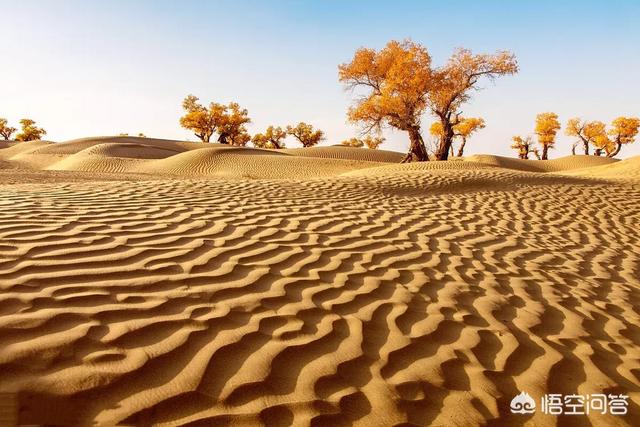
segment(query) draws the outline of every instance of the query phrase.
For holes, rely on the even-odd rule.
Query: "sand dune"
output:
[[[228,147],[208,147],[176,153],[174,150],[138,144],[98,144],[90,147],[52,163],[48,164],[46,168],[50,170],[119,173],[123,172],[167,175],[183,177],[213,177],[267,179],[290,179],[329,176],[360,168],[376,166],[377,164],[366,161],[310,158],[299,156],[293,156],[274,150]]]
[[[136,145],[142,145],[148,147],[155,147],[159,149],[169,149],[178,152],[201,148],[206,145],[201,143],[160,139],[140,137],[117,136],[111,137],[96,137],[82,138],[49,145],[45,148],[40,149],[34,154],[48,154],[67,155],[74,154],[92,147],[105,144]],[[209,144],[212,145],[221,145],[219,144]]]
[[[199,143],[137,137],[116,136],[112,137],[98,137],[84,138],[57,143],[42,141],[34,141],[26,143],[20,143],[8,149],[0,149],[0,160],[11,161],[21,168],[36,169],[63,169],[67,167],[64,163],[58,168],[55,164],[75,155],[74,159],[66,162],[72,164],[96,164],[101,171],[113,169],[112,163],[121,163],[116,161],[107,161],[105,166],[101,168],[94,158],[132,158],[151,159],[162,158],[193,149],[204,148],[204,144]],[[112,172],[122,172],[121,168],[116,168]]]
[[[378,166],[383,162],[401,158],[399,153],[381,151],[373,154],[375,150],[355,149],[347,147],[321,147],[306,149],[270,150],[229,146],[212,143],[208,144],[148,138],[119,136],[83,138],[60,143],[32,142],[0,150],[0,168],[23,168],[37,170],[76,171],[106,173],[134,173],[170,175],[185,177],[224,177],[228,178],[285,179],[320,177],[334,175],[361,168]]]
[[[153,173],[165,173],[184,176],[213,176],[231,178],[277,179],[291,179],[329,176],[360,168],[375,166],[369,162],[337,159],[321,159],[293,156],[283,153],[278,150],[264,150],[245,148],[207,148],[181,154],[163,160],[145,164],[141,170]]]
[[[403,173],[416,171],[421,172],[431,172],[457,170],[471,170],[486,169],[490,168],[495,169],[494,166],[485,164],[480,162],[455,160],[449,161],[416,162],[410,163],[398,163],[381,165],[377,167],[372,167],[366,170],[351,171],[344,174],[346,176],[364,176],[387,175],[394,175],[399,173]]]
[[[296,148],[283,149],[279,151],[296,156],[313,157],[339,159],[365,161],[381,162],[398,163],[403,159],[404,155],[398,152],[376,149],[375,150],[362,148],[358,148],[343,146],[331,146],[327,147],[324,146],[320,147]]]
[[[476,155],[462,159],[456,158],[446,162],[432,162],[404,165],[398,163],[403,157],[402,153],[340,146],[271,150],[251,148],[137,137],[118,136],[83,138],[60,143],[37,141],[19,144],[0,150],[0,169],[19,168],[110,173],[124,173],[163,174],[176,176],[272,179],[289,179],[331,176],[342,174],[349,176],[365,176],[369,174],[385,174],[418,170],[432,171],[458,169],[466,170],[489,167],[532,172],[559,172],[585,169],[612,164],[619,160],[590,156],[571,156],[545,161],[525,160],[489,155]]]
[[[170,157],[186,150],[175,147],[166,147],[137,143],[101,143],[87,148],[76,154],[83,153],[88,156],[103,157],[115,157],[141,159],[160,159]]]
[[[60,156],[42,156],[31,154],[54,143],[46,141],[31,141],[24,142],[16,143],[6,148],[0,149],[0,161],[12,168],[41,169],[45,168],[50,164],[60,160]]]
[[[17,169],[0,170],[0,423],[63,425],[478,425],[545,425],[584,423],[586,418],[559,419],[545,414],[515,415],[509,412],[509,401],[523,389],[539,400],[542,393],[624,393],[630,395],[629,416],[590,414],[589,424],[631,426],[640,418],[640,239],[640,157],[617,162],[573,156],[540,165],[484,155],[448,162],[387,164],[382,160],[297,154],[287,150],[261,150],[134,141],[94,140],[61,148],[43,143],[0,149],[0,159]],[[31,156],[59,158],[46,168],[18,168],[29,163],[31,150],[45,150]]]
[[[0,149],[0,158],[7,160],[17,155],[32,152],[36,150],[54,144],[47,141],[28,141],[30,142],[11,143],[4,147]]]
[[[557,172],[575,169],[579,169],[610,164],[618,161],[618,159],[614,159],[602,157],[579,155],[571,156],[548,160],[527,160],[491,155],[475,155],[465,158],[466,161],[476,162],[498,167],[534,172]]]
[[[149,162],[155,159],[162,159],[178,155],[186,150],[175,147],[168,147],[130,143],[102,143],[91,145],[76,153],[64,156],[56,161],[48,164],[47,169],[52,170],[81,171],[108,172],[113,173],[135,171],[139,170],[144,162]],[[32,156],[54,155],[40,151],[36,153],[29,153]]]
[[[627,180],[632,179],[640,179],[640,156],[636,156],[631,158],[617,162],[589,168],[583,168],[563,173],[566,175],[571,175],[598,178],[617,179]]]

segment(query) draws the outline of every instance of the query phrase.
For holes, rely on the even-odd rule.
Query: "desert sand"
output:
[[[402,154],[361,148],[327,147],[273,151],[146,138],[102,137],[53,144],[42,141],[0,145],[0,424],[101,425],[431,425],[638,425],[640,409],[640,156],[622,161],[577,155],[543,162],[484,155],[443,162],[399,164]],[[509,402],[522,390],[539,400],[544,393],[622,393],[630,395],[628,416],[592,414],[588,417],[510,414]]]

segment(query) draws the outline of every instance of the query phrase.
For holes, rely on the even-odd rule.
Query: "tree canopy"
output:
[[[30,119],[21,119],[20,122],[21,128],[21,132],[16,135],[16,141],[25,141],[40,140],[45,134],[46,136],[46,131],[42,128],[37,127],[35,121]]]
[[[380,136],[367,135],[362,138],[355,137],[345,140],[341,142],[342,145],[361,148],[365,146],[370,149],[376,149],[385,141],[385,137]]]
[[[214,133],[218,134],[217,142],[224,144],[239,145],[244,146],[250,139],[245,124],[250,123],[247,110],[240,107],[238,103],[232,102],[227,105],[211,102],[208,108],[199,103],[199,98],[193,95],[188,95],[183,101],[182,107],[185,111],[185,115],[180,118],[180,122],[181,126],[194,132],[195,136],[204,142],[210,142],[211,137]]]
[[[342,145],[351,147],[360,148],[364,147],[364,143],[361,139],[354,137],[351,138],[346,140],[342,140],[341,145]]]
[[[579,118],[573,118],[568,121],[565,133],[570,136],[574,136],[579,138],[579,142],[583,143],[584,154],[589,155],[589,145],[594,145],[594,155],[599,156],[604,152],[609,157],[614,157],[619,153],[623,145],[633,143],[638,133],[640,126],[640,118],[628,117],[621,116],[613,120],[608,131],[605,124],[600,121],[584,121]],[[571,151],[575,154],[575,148],[575,143]]]
[[[252,139],[253,145],[258,148],[265,148],[278,149],[285,148],[285,144],[283,140],[287,137],[287,132],[280,127],[276,127],[269,125],[265,132],[266,133],[259,133],[254,135]]]
[[[339,80],[350,90],[363,89],[365,94],[358,98],[348,112],[349,121],[363,123],[366,131],[388,126],[407,132],[411,143],[405,161],[417,160],[422,161],[429,159],[420,131],[421,117],[427,108],[440,119],[442,130],[436,156],[437,160],[447,160],[454,135],[454,127],[460,120],[460,106],[470,99],[472,90],[476,89],[480,78],[486,77],[492,80],[499,76],[516,73],[518,69],[514,54],[502,51],[492,55],[475,55],[466,49],[456,50],[444,67],[432,68],[430,55],[425,47],[410,40],[401,42],[391,41],[380,51],[368,48],[358,49],[351,62],[339,65]]]
[[[542,147],[542,160],[548,160],[548,150],[554,146],[557,133],[561,126],[556,113],[550,112],[537,114],[535,128],[535,132],[538,137],[538,142]]]
[[[598,121],[584,121],[579,118],[572,118],[567,123],[565,131],[565,135],[578,137],[580,142],[582,142],[585,155],[589,155],[589,144],[594,145],[597,139],[601,141],[604,135],[606,138],[605,123]],[[575,154],[575,143],[571,151]]]
[[[18,129],[14,128],[16,127],[12,127],[8,126],[8,120],[4,118],[0,118],[0,136],[2,136],[5,140],[9,140],[14,132]]]
[[[286,131],[287,133],[295,138],[305,147],[311,147],[317,145],[320,141],[324,139],[324,132],[321,130],[314,130],[313,126],[304,122],[300,122],[295,126],[287,126]]]
[[[385,138],[381,136],[377,136],[367,135],[361,140],[368,149],[378,149],[381,144],[385,142]]]
[[[351,62],[339,65],[339,81],[343,82],[346,88],[351,90],[364,89],[366,94],[358,99],[348,111],[349,121],[363,123],[366,133],[373,130],[380,131],[382,127],[389,126],[409,133],[410,147],[405,160],[427,160],[428,157],[420,131],[421,117],[426,108],[427,94],[431,81],[431,57],[425,47],[408,39],[402,42],[391,41],[380,51],[368,48],[357,49]]]
[[[533,153],[538,160],[541,158],[537,149],[531,147],[533,143],[532,138],[529,136],[524,137],[518,136],[513,136],[512,139],[514,143],[510,146],[518,151],[518,155],[520,159],[528,159],[530,153]]]
[[[455,134],[455,126],[461,122],[461,117],[460,109],[462,105],[470,100],[473,91],[479,89],[478,84],[481,78],[486,78],[492,81],[500,76],[515,74],[518,70],[518,65],[513,53],[506,51],[499,51],[494,54],[473,54],[469,49],[457,49],[444,66],[434,70],[433,77],[434,83],[428,95],[428,104],[433,114],[439,118],[442,125],[442,132],[439,145],[435,155],[438,160],[447,160]]]
[[[608,157],[615,157],[620,151],[622,146],[624,145],[633,143],[639,131],[640,125],[640,118],[620,116],[612,121],[609,131],[605,134],[598,135],[594,140],[594,144],[597,148],[597,153],[599,156],[603,149]]]

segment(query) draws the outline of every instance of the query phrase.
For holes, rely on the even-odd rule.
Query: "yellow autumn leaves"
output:
[[[586,121],[579,118],[573,118],[568,121],[565,128],[565,135],[578,138],[572,148],[572,153],[576,155],[576,147],[582,143],[584,155],[590,155],[590,145],[594,148],[593,154],[597,156],[604,154],[609,157],[613,157],[619,153],[623,145],[633,143],[640,129],[640,118],[622,116],[613,120],[608,129],[602,121]],[[542,160],[548,159],[548,150],[554,147],[557,134],[561,127],[557,114],[552,112],[537,114],[535,125],[535,132],[539,144],[542,148]],[[517,150],[520,158],[528,158],[528,153],[538,152],[529,148],[531,144],[531,137],[513,136],[514,143],[511,147]]]
[[[243,146],[251,139],[245,126],[250,120],[247,110],[240,108],[239,104],[232,102],[227,105],[211,102],[208,108],[199,103],[199,99],[193,95],[188,95],[184,100],[182,106],[186,113],[184,116],[180,118],[180,123],[182,127],[192,130],[197,137],[204,142],[209,142],[212,135],[217,132],[219,143]]]
[[[421,121],[424,114],[429,111],[436,120],[429,129],[431,135],[438,140],[431,157],[441,161],[455,155],[454,144],[458,142],[457,156],[462,156],[468,137],[486,126],[484,120],[478,117],[463,117],[461,107],[470,100],[482,79],[494,80],[499,77],[518,73],[518,65],[514,54],[508,51],[498,51],[492,54],[475,54],[464,48],[455,50],[446,63],[435,67],[426,47],[411,40],[397,41],[392,39],[381,50],[363,47],[357,50],[351,60],[338,66],[338,79],[348,89],[358,93],[346,114],[349,120],[362,126],[365,137],[346,139],[341,145],[376,148],[382,143],[381,130],[388,126],[408,133],[410,146],[404,161],[429,160],[421,129]],[[250,122],[247,110],[234,103],[224,104],[212,103],[207,107],[200,104],[197,97],[190,95],[182,102],[186,113],[180,120],[182,126],[193,131],[198,138],[206,142],[216,133],[218,142],[235,145],[245,145],[251,140],[256,147],[277,149],[285,146],[285,139],[290,136],[296,139],[306,148],[315,145],[324,139],[324,133],[303,122],[293,126],[270,126],[263,132],[250,137],[245,125]],[[617,117],[608,128],[601,121],[586,122],[576,118],[567,123],[566,134],[578,138],[573,150],[579,143],[583,143],[585,155],[589,153],[589,147],[593,146],[597,155],[615,156],[623,145],[633,142],[640,126],[640,119],[631,117]],[[554,147],[561,126],[558,115],[552,111],[537,114],[534,130],[542,154],[532,147],[532,137],[513,137],[513,147],[521,158],[528,158],[531,153],[544,159],[548,158],[550,149]]]
[[[15,140],[23,142],[26,141],[40,140],[47,132],[42,128],[37,127],[35,121],[30,119],[21,119],[20,122],[21,128],[21,132],[17,134]],[[0,134],[5,140],[9,140],[13,134],[17,129],[8,125],[8,121],[4,118],[0,118]]]
[[[207,108],[199,103],[199,99],[193,95],[188,95],[183,101],[182,105],[185,113],[180,119],[181,126],[194,132],[195,136],[203,142],[210,142],[212,135],[217,134],[217,143],[239,146],[246,146],[250,140],[257,148],[284,148],[284,139],[289,135],[295,138],[305,147],[314,146],[324,139],[323,131],[314,129],[312,125],[302,122],[294,126],[287,126],[285,131],[282,127],[269,126],[264,133],[259,133],[251,137],[245,125],[251,122],[247,110],[240,107],[238,103],[232,102],[227,105],[211,102]]]
[[[342,145],[353,147],[366,147],[370,149],[376,149],[384,142],[385,138],[381,136],[366,135],[362,138],[355,137],[342,141]]]
[[[467,140],[467,138],[477,131],[485,127],[485,121],[481,118],[468,118],[458,117],[455,124],[452,126],[453,132],[453,142],[459,139],[461,143],[458,149],[457,156],[459,157],[463,156],[464,150]],[[443,137],[444,130],[442,122],[435,122],[429,127],[430,134],[440,139]],[[453,143],[450,147],[451,154],[453,157]]]
[[[417,160],[422,161],[429,159],[421,132],[421,117],[428,109],[440,123],[438,146],[434,154],[435,159],[446,160],[450,153],[453,142],[460,134],[460,107],[469,100],[483,77],[492,80],[500,76],[517,73],[518,67],[514,54],[506,51],[499,51],[493,54],[474,54],[468,49],[456,49],[445,65],[433,68],[430,55],[425,47],[410,40],[400,42],[391,40],[382,50],[366,48],[358,49],[350,62],[338,66],[339,79],[347,89],[361,92],[347,112],[349,120],[362,125],[365,132],[377,131],[386,126],[408,132],[410,146],[405,161]]]

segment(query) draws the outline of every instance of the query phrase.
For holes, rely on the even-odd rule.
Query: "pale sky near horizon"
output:
[[[48,140],[59,141],[88,136],[144,133],[150,137],[196,140],[192,134],[179,126],[182,99],[191,92],[206,103],[238,101],[251,115],[250,133],[262,132],[268,124],[283,125],[306,121],[326,131],[326,146],[355,135],[359,128],[346,122],[346,111],[352,97],[337,80],[337,65],[350,60],[358,46],[381,48],[388,40],[410,38],[427,46],[436,65],[443,64],[455,47],[467,47],[480,54],[506,48],[517,55],[520,73],[482,84],[483,88],[463,110],[464,115],[484,117],[488,125],[468,142],[466,154],[485,153],[513,155],[510,138],[515,134],[532,134],[536,113],[555,110],[564,126],[552,158],[570,153],[572,139],[563,135],[565,122],[575,116],[608,122],[619,115],[640,116],[640,88],[637,81],[640,68],[640,1],[479,1],[435,2],[341,1],[64,1],[0,0],[0,57],[4,58],[0,71],[0,114],[15,126],[21,117],[31,117],[48,131]],[[405,133],[389,131],[383,148],[405,151],[409,142]],[[623,149],[619,158],[640,154],[640,140]],[[423,135],[433,119],[427,114],[423,120]]]

